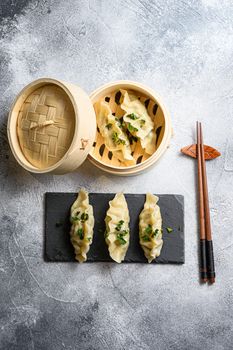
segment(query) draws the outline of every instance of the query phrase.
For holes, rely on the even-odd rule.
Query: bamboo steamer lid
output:
[[[17,124],[17,134],[22,151],[26,158],[31,164],[40,169],[44,169],[57,163],[65,154],[69,148],[73,138],[75,123],[75,116],[74,109],[71,102],[65,92],[59,87],[59,86],[51,85],[45,85],[32,92],[26,99],[22,105],[19,112]]]
[[[43,173],[64,174],[72,171],[78,168],[86,159],[92,147],[96,133],[96,121],[95,112],[91,101],[87,93],[77,86],[69,83],[54,79],[46,78],[42,78],[34,81],[25,87],[16,98],[9,113],[7,130],[10,147],[18,163],[27,170],[34,173]]]

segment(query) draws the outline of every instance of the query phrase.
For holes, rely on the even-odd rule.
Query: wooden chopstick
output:
[[[213,248],[212,237],[211,228],[210,213],[209,204],[208,189],[207,178],[204,152],[203,139],[202,126],[200,122],[199,124],[200,148],[201,159],[202,179],[203,192],[204,206],[204,216],[205,228],[206,250],[206,254],[207,272],[207,276],[210,283],[214,283],[215,281],[215,274],[214,259]]]
[[[201,151],[201,136],[200,131],[199,124],[197,121],[196,125],[197,139],[197,151],[198,173],[198,183],[199,205],[199,217],[200,239],[200,276],[201,280],[203,283],[207,282],[208,278],[207,273],[207,266],[206,245],[205,223],[204,197],[203,190],[203,176],[202,172]]]

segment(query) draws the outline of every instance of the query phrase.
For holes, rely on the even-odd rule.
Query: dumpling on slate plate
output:
[[[90,248],[93,238],[94,218],[92,205],[89,204],[89,197],[87,192],[82,188],[79,192],[78,196],[71,208],[70,219],[71,225],[72,223],[70,234],[71,242],[74,248],[75,252],[75,259],[81,263],[87,261],[87,254]]]
[[[147,193],[144,208],[140,214],[139,219],[139,234],[140,244],[144,251],[145,256],[148,260],[150,264],[155,258],[159,256],[163,245],[162,232],[162,219],[160,211],[160,208],[157,203],[159,198],[153,194]]]
[[[108,246],[109,253],[112,259],[118,263],[120,263],[124,260],[129,244],[130,234],[129,227],[129,223],[130,219],[129,214],[127,203],[125,197],[123,193],[117,193],[112,201],[109,202],[109,208],[107,211],[105,221],[106,225],[105,240]]]

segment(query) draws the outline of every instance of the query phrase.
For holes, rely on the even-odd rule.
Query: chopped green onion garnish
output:
[[[109,131],[111,129],[112,125],[113,124],[109,123],[105,126]]]
[[[139,130],[133,126],[133,125],[129,123],[128,126],[128,130],[131,132],[136,132]]]
[[[152,232],[152,226],[153,225],[149,224],[148,225],[144,231],[146,234],[151,234]]]
[[[81,219],[76,216],[71,218],[71,222],[73,223],[80,220]]]
[[[154,237],[159,234],[159,229],[155,229],[155,230],[151,235],[151,237]]]
[[[140,118],[138,117],[137,117],[135,113],[132,113],[126,116],[133,120],[136,120]]]
[[[166,227],[167,232],[170,233],[174,230],[170,227]]]
[[[120,231],[122,226],[124,223],[123,219],[122,221],[121,219],[116,226],[116,230],[119,231]]]
[[[140,127],[141,127],[147,122],[143,119],[141,119],[140,122]]]
[[[80,211],[77,211],[76,215],[71,218],[71,222],[74,223],[75,221],[79,221],[81,219],[77,216],[80,214]]]
[[[143,241],[148,242],[150,241],[150,237],[147,235],[145,235],[141,237]]]
[[[118,243],[121,245],[123,245],[127,243],[127,241],[123,238],[121,234],[118,234],[117,237],[116,242],[117,240],[117,244]]]
[[[79,228],[76,232],[76,233],[79,237],[82,241],[84,237],[84,232],[82,228]]]
[[[81,216],[81,221],[84,222],[88,220],[89,216],[87,213],[82,213]]]
[[[118,139],[118,134],[115,132],[113,132],[112,137],[113,142],[115,142],[116,143]]]
[[[112,139],[114,143],[119,145],[120,144],[122,143],[124,146],[126,142],[125,141],[125,140],[119,138],[118,133],[117,132],[113,132],[112,137]]]

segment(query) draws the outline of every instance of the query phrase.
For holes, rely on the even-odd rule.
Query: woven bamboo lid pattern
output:
[[[40,169],[43,169],[53,165],[59,161],[65,154],[69,148],[73,139],[75,124],[75,113],[71,101],[64,91],[60,87],[50,84],[39,88],[34,91],[28,96],[20,108],[18,116],[17,131],[20,146],[25,157],[30,163]]]

